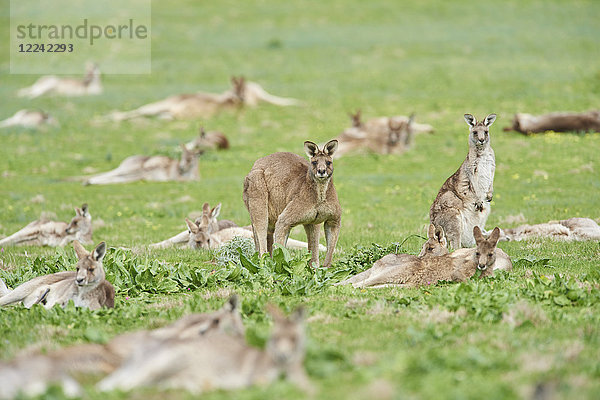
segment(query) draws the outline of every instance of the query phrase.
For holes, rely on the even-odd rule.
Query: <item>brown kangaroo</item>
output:
[[[518,113],[515,115],[511,126],[504,128],[504,131],[516,131],[524,134],[550,131],[561,132],[600,132],[600,111],[596,110],[579,113],[569,112],[557,112],[536,116],[524,113]]]
[[[58,126],[57,120],[49,114],[43,111],[22,109],[16,112],[13,116],[1,121],[0,122],[0,128],[15,126],[19,126],[27,128],[36,128],[45,125]]]
[[[321,150],[314,142],[306,141],[304,147],[310,162],[295,154],[284,152],[271,154],[256,161],[244,181],[243,199],[251,219],[256,250],[262,255],[266,252],[272,253],[273,242],[285,246],[292,226],[303,225],[307,235],[308,248],[312,255],[311,262],[317,266],[319,265],[319,224],[324,223],[324,227],[327,245],[327,252],[324,263],[325,268],[331,266],[332,257],[338,238],[341,225],[341,209],[333,182],[333,166],[332,157],[337,148],[338,140],[330,140]]]
[[[186,144],[186,148],[190,151],[194,152],[201,153],[207,150],[217,149],[221,150],[229,148],[229,143],[227,137],[223,133],[215,131],[206,132],[202,126],[201,128],[198,137],[191,141]]]
[[[92,223],[87,204],[83,204],[81,208],[75,207],[75,215],[68,224],[64,222],[54,221],[49,221],[43,217],[41,219],[34,221],[15,233],[1,240],[0,241],[0,246],[28,245],[47,246],[64,246],[76,239],[85,244],[92,244]]]
[[[491,209],[490,205],[493,195],[493,182],[495,170],[495,156],[490,144],[489,128],[496,119],[496,114],[489,114],[484,121],[479,122],[470,114],[465,114],[465,120],[470,127],[469,140],[469,150],[466,158],[458,170],[445,181],[438,193],[430,209],[430,223],[442,228],[452,249],[457,249],[461,247],[472,247],[475,243],[472,233],[475,225],[483,230]]]
[[[82,80],[67,78],[59,78],[53,75],[40,77],[32,86],[21,89],[17,93],[19,97],[27,97],[31,99],[47,94],[53,94],[65,96],[72,96],[95,95],[102,93],[102,85],[100,79],[100,70],[96,64],[88,64],[86,68],[87,70],[85,78]]]

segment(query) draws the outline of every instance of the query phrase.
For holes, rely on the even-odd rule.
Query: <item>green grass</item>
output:
[[[342,229],[332,272],[322,276],[305,270],[289,287],[303,289],[302,281],[334,282],[340,275],[371,266],[368,261],[411,235],[424,235],[429,207],[443,181],[459,167],[467,152],[467,127],[461,115],[468,112],[480,118],[492,112],[499,114],[491,132],[497,163],[494,200],[488,226],[512,227],[506,218],[521,214],[529,224],[577,216],[600,218],[599,135],[555,134],[524,136],[502,130],[516,112],[582,111],[597,108],[600,101],[599,3],[592,1],[444,1],[394,2],[379,1],[267,2],[153,2],[152,74],[147,76],[104,76],[104,95],[70,99],[47,97],[29,101],[15,97],[16,90],[34,82],[35,76],[9,75],[8,51],[0,54],[0,118],[5,118],[22,108],[42,108],[60,120],[60,128],[41,131],[6,129],[0,131],[0,235],[8,235],[49,210],[65,222],[73,216],[73,207],[87,201],[95,221],[103,220],[93,237],[114,246],[137,246],[159,241],[184,229],[183,218],[206,202],[223,204],[222,217],[246,225],[250,221],[241,198],[242,181],[255,159],[278,150],[301,153],[304,139],[324,143],[350,124],[346,113],[361,107],[364,117],[417,113],[417,121],[433,124],[436,134],[417,137],[414,150],[402,156],[350,156],[335,162],[335,183],[343,210]],[[234,280],[231,266],[220,267],[219,278],[203,282],[199,272],[194,282],[152,292],[149,281],[118,285],[117,308],[98,312],[71,309],[27,310],[17,307],[0,311],[0,358],[8,359],[31,345],[48,349],[84,341],[103,341],[122,331],[160,326],[188,312],[215,309],[223,301],[215,294],[222,286],[241,292],[250,343],[262,345],[270,327],[262,308],[270,300],[289,310],[303,302],[310,310],[307,368],[322,398],[517,398],[530,396],[537,389],[565,398],[594,398],[600,390],[599,242],[565,243],[537,240],[499,245],[517,262],[514,273],[491,280],[407,290],[391,289],[367,291],[322,286],[303,294],[285,295],[281,285],[256,275]],[[208,119],[170,122],[158,120],[95,125],[90,120],[114,109],[127,109],[177,93],[201,90],[216,92],[227,90],[229,76],[243,74],[274,94],[302,99],[307,106],[283,108],[266,105],[236,113],[225,112]],[[148,183],[90,187],[68,180],[88,167],[104,172],[131,154],[177,154],[176,145],[193,137],[200,125],[227,133],[232,149],[206,154],[200,160],[201,181],[190,183]],[[70,268],[74,253],[28,247],[3,249],[0,258],[12,282],[55,268]],[[159,265],[169,271],[212,271],[214,254],[183,249],[124,255],[131,266]],[[266,388],[211,393],[208,398],[289,398],[303,395],[283,381]],[[8,38],[8,1],[0,6],[0,34]],[[412,236],[400,250],[416,254],[423,240]],[[548,282],[536,274],[566,277]],[[105,263],[113,265],[116,252],[111,250]],[[89,397],[104,399],[89,386]],[[305,240],[302,229],[293,236]],[[31,201],[41,193],[43,202]],[[161,394],[140,392],[158,398]]]

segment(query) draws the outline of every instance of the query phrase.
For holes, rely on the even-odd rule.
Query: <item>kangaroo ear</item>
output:
[[[326,143],[323,150],[328,156],[332,156],[334,154],[338,147],[338,141],[335,139],[333,139]]]
[[[480,243],[482,240],[486,240],[485,239],[479,226],[475,226],[473,229],[473,233],[476,243]]]
[[[484,122],[484,125],[488,127],[491,126],[496,119],[496,114],[492,113],[487,116]]]
[[[305,152],[309,158],[313,157],[317,154],[319,150],[317,145],[313,142],[309,141],[305,141],[304,144],[304,148]]]
[[[415,119],[415,115],[417,114],[413,113],[409,116],[408,123],[409,126],[413,124]]]
[[[77,255],[78,259],[82,259],[88,256],[89,254],[86,249],[82,246],[80,242],[76,240],[73,241],[73,246]]]
[[[301,305],[294,310],[290,316],[290,320],[298,323],[304,321],[305,318],[307,313],[306,307]]]
[[[199,229],[197,225],[192,221],[187,218],[185,220],[189,230],[191,233],[196,234],[199,232]]]
[[[203,215],[209,215],[210,213],[210,207],[208,202],[205,202],[203,205],[202,209],[203,211]]]
[[[475,126],[476,122],[476,120],[474,116],[470,114],[464,114],[464,118],[466,122],[471,128]]]
[[[100,242],[96,247],[94,250],[92,254],[92,258],[96,261],[102,261],[105,255],[106,251],[106,243],[104,242]]]
[[[74,209],[77,217],[78,216],[83,216],[83,212],[80,208],[76,207],[74,207]]]
[[[221,207],[221,203],[219,203],[212,209],[210,214],[211,218],[217,218],[220,213]]]
[[[445,246],[446,244],[446,240],[444,231],[442,227],[437,227],[435,231],[435,237],[437,241]]]
[[[492,244],[495,246],[496,246],[500,236],[500,229],[497,227],[495,227],[488,239],[488,243]]]
[[[88,204],[86,203],[84,203],[81,208],[82,214],[82,216],[87,217],[89,216],[88,211]]]
[[[206,134],[205,130],[203,126],[201,126],[200,129],[199,135],[202,139],[203,138],[207,135]]]
[[[432,224],[430,224],[428,228],[428,238],[432,239],[435,238],[436,234],[436,229],[434,225]]]
[[[232,294],[227,301],[224,306],[225,309],[231,312],[237,311],[239,309],[240,305],[241,302],[239,296],[236,294]]]

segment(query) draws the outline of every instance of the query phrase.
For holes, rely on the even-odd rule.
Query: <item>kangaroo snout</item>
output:
[[[81,286],[82,285],[84,284],[85,280],[85,278],[81,278],[77,277],[76,279],[76,283]]]
[[[477,269],[481,271],[485,271],[487,269],[487,265],[483,264],[484,265],[480,264],[477,267]]]

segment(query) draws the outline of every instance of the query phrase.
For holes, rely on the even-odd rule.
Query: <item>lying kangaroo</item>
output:
[[[58,126],[57,120],[49,114],[38,110],[30,110],[24,109],[18,111],[12,116],[0,122],[0,128],[19,126],[27,128],[36,128],[45,125]]]
[[[28,396],[37,396],[45,393],[50,384],[59,384],[67,395],[74,396],[82,394],[79,384],[71,378],[73,374],[105,374],[113,372],[122,365],[133,362],[139,357],[143,357],[147,351],[151,351],[163,341],[170,339],[182,340],[222,333],[243,339],[244,329],[239,310],[240,303],[237,295],[233,295],[220,310],[214,312],[188,315],[167,326],[153,330],[128,333],[116,336],[106,344],[80,344],[53,351],[46,354],[24,355],[6,363],[0,363],[0,398],[14,398],[19,391]]]
[[[86,307],[94,310],[104,307],[114,307],[114,289],[110,283],[105,280],[105,274],[102,264],[106,249],[106,244],[102,242],[98,244],[91,254],[77,241],[73,241],[73,246],[78,257],[77,271],[64,271],[46,276],[38,277],[24,283],[0,298],[0,306],[23,302],[24,306],[29,308],[35,304],[43,304],[47,310],[57,304],[64,307],[71,299],[77,307]]]
[[[287,319],[279,310],[273,309],[269,310],[274,320],[274,328],[265,350],[261,350],[248,346],[244,340],[227,335],[213,335],[191,339],[172,339],[162,342],[151,351],[145,352],[142,357],[125,365],[98,383],[97,387],[103,391],[118,389],[129,390],[140,387],[157,386],[168,389],[184,389],[196,394],[212,389],[236,389],[258,384],[267,384],[279,378],[282,374],[302,388],[310,390],[310,384],[303,368],[305,350],[304,311],[301,307]]]
[[[399,260],[395,254],[388,255],[374,263],[372,268],[361,276],[366,278],[362,280],[347,280],[346,284],[351,282],[355,288],[378,288],[392,286],[412,287],[433,284],[441,280],[450,281],[465,281],[474,275],[477,270],[481,271],[481,276],[492,276],[495,262],[496,262],[496,247],[500,233],[499,228],[495,228],[489,238],[485,239],[479,227],[475,226],[473,232],[477,248],[461,249],[449,254],[438,256],[418,257],[407,255]]]
[[[391,271],[397,269],[399,264],[414,262],[415,256],[408,254],[389,254],[376,262],[373,267],[334,285],[335,286],[359,283],[364,281],[370,277],[372,273],[379,274],[388,269]],[[428,238],[423,245],[420,253],[416,258],[421,259],[425,257],[438,256],[448,254],[448,251],[445,237],[441,228],[437,228],[430,224],[428,230]]]
[[[295,105],[299,103],[297,100],[277,97],[269,94],[259,85],[253,82],[247,82],[244,77],[231,77],[233,88],[221,94],[202,93],[174,95],[160,101],[144,105],[132,111],[114,112],[107,117],[112,120],[119,121],[135,118],[155,116],[168,119],[208,117],[222,110],[229,109],[237,109],[245,105],[253,106],[257,105],[259,101],[263,101],[282,106]]]
[[[516,131],[524,134],[550,131],[561,132],[600,132],[600,111],[596,110],[579,113],[567,112],[558,112],[535,116],[530,114],[518,113],[515,115],[511,126],[504,128],[504,131]]]
[[[569,219],[557,221],[550,221],[546,223],[531,225],[524,225],[514,228],[506,229],[502,230],[500,240],[509,241],[519,241],[537,237],[542,238],[546,237],[558,240],[572,241],[593,240],[600,240],[600,226],[593,220],[589,218],[569,218]]]
[[[74,240],[77,240],[84,244],[88,244],[92,243],[92,223],[87,204],[83,204],[81,208],[75,208],[76,215],[72,219],[69,224],[63,222],[53,221],[49,221],[44,218],[34,221],[15,233],[1,240],[0,241],[0,246],[28,245],[47,246],[64,246]]]
[[[100,70],[96,64],[88,64],[86,75],[83,80],[72,79],[68,78],[59,78],[53,75],[40,77],[32,86],[21,89],[17,93],[19,97],[35,98],[47,94],[52,94],[66,96],[75,96],[94,95],[101,94],[103,89],[100,79]]]
[[[470,114],[465,114],[465,120],[470,127],[469,142],[469,151],[466,158],[458,170],[445,181],[438,193],[430,209],[430,222],[436,226],[443,228],[451,248],[472,247],[475,243],[472,233],[474,226],[479,226],[483,231],[491,209],[490,205],[493,195],[493,182],[495,170],[495,156],[490,144],[489,128],[496,119],[496,114],[490,114],[480,123]]]
[[[332,179],[333,173],[332,157],[338,146],[337,140],[331,140],[321,149],[314,143],[307,140],[304,144],[305,151],[309,158],[310,162],[295,154],[282,152],[271,154],[256,161],[244,181],[243,199],[251,219],[256,250],[262,255],[266,252],[272,253],[273,243],[286,246],[291,228],[300,224],[304,226],[307,236],[308,248],[312,255],[311,261],[315,266],[319,266],[319,224],[324,223],[324,227],[327,245],[327,252],[324,263],[325,268],[331,266],[332,257],[338,238],[341,225],[341,209]]]
[[[209,203],[205,202],[203,206],[202,216],[196,219],[194,223],[197,227],[204,226],[209,226],[212,233],[217,232],[223,229],[239,226],[232,221],[228,220],[217,220],[217,218],[220,213],[221,207],[221,203],[217,204],[214,208],[210,207]],[[152,248],[166,248],[175,245],[185,244],[189,243],[191,230],[188,223],[188,229],[168,239],[149,245]]]
[[[198,171],[198,154],[188,151],[185,146],[181,145],[182,154],[180,160],[172,159],[166,156],[147,156],[137,155],[131,156],[122,161],[116,169],[90,177],[83,183],[86,185],[128,183],[141,180],[150,181],[188,181],[197,180],[199,176]]]
[[[223,133],[215,131],[206,132],[202,126],[199,134],[196,138],[185,145],[188,150],[194,152],[201,153],[207,150],[218,149],[229,149],[229,143],[227,137]]]

